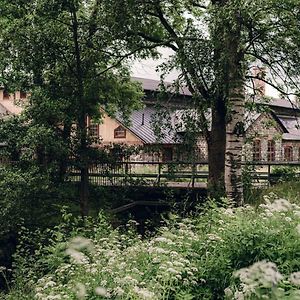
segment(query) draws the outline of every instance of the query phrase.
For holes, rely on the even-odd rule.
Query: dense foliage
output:
[[[101,213],[95,221],[87,219],[84,227],[79,219],[73,219],[70,214],[64,213],[64,222],[53,230],[49,230],[45,233],[27,231],[24,227],[22,232],[23,240],[19,246],[15,261],[17,271],[14,276],[14,285],[4,299],[102,299],[106,298],[129,299],[225,299],[284,299],[299,299],[300,243],[300,231],[299,227],[300,207],[285,200],[272,195],[264,198],[266,202],[257,209],[250,207],[234,209],[229,207],[217,208],[210,205],[196,217],[182,219],[174,215],[170,217],[154,236],[143,238],[136,233],[136,222],[129,222],[126,228],[112,229]]]

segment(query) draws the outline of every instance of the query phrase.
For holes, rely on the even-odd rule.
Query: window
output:
[[[275,161],[275,141],[273,140],[268,140],[268,142],[267,157],[268,161]]]
[[[261,141],[259,140],[254,140],[253,143],[253,161],[257,161],[261,160]]]
[[[99,138],[99,125],[97,124],[90,124],[89,129],[89,134],[91,138]]]
[[[173,159],[173,149],[171,148],[164,148],[163,151],[162,156],[163,162],[165,162],[172,161]]]
[[[90,138],[97,139],[99,138],[99,124],[94,122],[88,117],[88,133]]]
[[[26,92],[21,91],[20,94],[20,98],[23,99],[27,97],[27,96]]]
[[[4,90],[3,93],[3,99],[9,99],[10,97],[10,95],[8,91],[6,90]]]
[[[114,138],[126,138],[126,131],[122,126],[118,126],[114,131]]]
[[[291,146],[288,146],[284,147],[284,160],[287,161],[292,161],[293,159],[293,148]]]

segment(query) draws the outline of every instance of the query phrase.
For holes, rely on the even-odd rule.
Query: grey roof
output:
[[[133,112],[130,117],[130,123],[128,126],[124,121],[124,120],[120,114],[117,115],[116,119],[126,127],[146,144],[175,144],[180,143],[180,137],[177,133],[175,129],[174,125],[172,121],[172,112],[166,110],[160,111],[153,107],[145,107],[144,109],[138,110]],[[156,134],[155,129],[157,127],[152,124],[160,124],[159,129],[160,133]]]
[[[300,139],[300,134],[293,134],[289,133],[285,133],[282,135],[282,139],[284,140],[295,141],[299,141]]]
[[[149,91],[159,91],[159,85],[162,83],[158,80],[149,79],[137,77],[132,77],[132,80],[137,81],[142,83],[142,86],[144,90]],[[180,87],[180,88],[178,93],[181,95],[190,96],[192,95],[188,89],[188,88],[184,86]],[[176,92],[171,82],[164,82],[165,87],[168,88],[169,91],[172,92],[176,93]]]
[[[286,140],[300,140],[300,117],[292,116],[283,116],[277,115],[278,118],[284,127],[285,127],[287,131],[288,132],[283,134],[283,139]]]
[[[293,101],[290,101],[286,99],[274,98],[273,98],[268,102],[265,103],[271,106],[286,108],[291,109],[298,110],[300,109],[299,105],[300,104]]]

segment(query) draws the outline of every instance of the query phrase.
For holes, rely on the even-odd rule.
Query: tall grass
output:
[[[135,221],[129,222],[126,228],[112,229],[101,213],[97,220],[87,219],[84,224],[78,219],[73,219],[70,214],[64,213],[64,222],[53,230],[49,230],[45,233],[32,233],[23,229],[22,233],[24,237],[15,260],[17,270],[10,293],[1,296],[6,300],[33,299],[41,300],[72,299],[220,299],[299,299],[300,255],[300,207],[272,194],[264,197],[266,203],[256,208],[248,206],[241,208],[215,207],[214,203],[208,203],[206,208],[199,211],[196,217],[182,218],[172,215],[153,237],[143,238],[137,234]]]

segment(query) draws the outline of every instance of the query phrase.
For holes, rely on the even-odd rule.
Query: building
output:
[[[88,118],[88,128],[90,136],[100,141],[96,146],[120,144],[139,147],[143,149],[131,159],[138,160],[159,160],[166,161],[191,159],[196,160],[207,160],[207,146],[204,138],[199,130],[194,132],[196,137],[192,146],[190,142],[191,138],[188,133],[186,116],[196,119],[196,115],[190,107],[191,101],[191,95],[188,90],[182,89],[164,94],[164,100],[161,104],[162,108],[158,109],[157,104],[159,96],[158,91],[160,81],[138,78],[132,78],[142,83],[145,94],[144,103],[144,108],[133,112],[127,123],[119,113],[115,117],[109,116],[103,109],[103,118],[101,123],[97,124]],[[273,99],[269,102],[260,104],[265,110],[260,113],[247,113],[245,125],[246,135],[246,143],[244,149],[244,156],[246,160],[263,161],[300,161],[300,108],[297,104],[281,99]],[[19,92],[9,94],[0,89],[0,115],[3,117],[21,113],[26,94]]]

